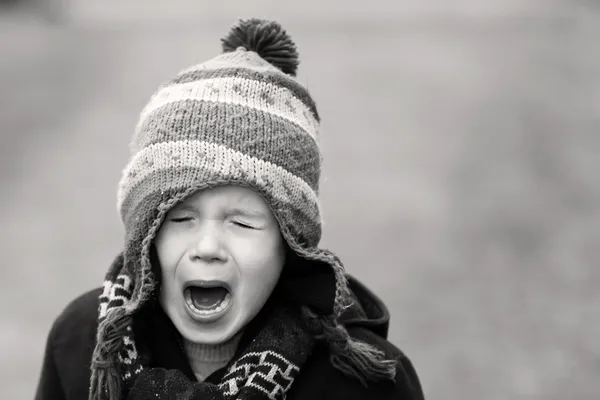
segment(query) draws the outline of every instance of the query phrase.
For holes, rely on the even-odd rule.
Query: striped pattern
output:
[[[279,201],[297,206],[301,205],[307,216],[316,222],[320,219],[319,203],[316,192],[304,181],[281,167],[264,160],[230,149],[225,146],[203,141],[177,141],[150,145],[138,153],[124,171],[118,194],[118,209],[124,214],[123,206],[127,201],[131,203],[130,195],[135,192],[135,198],[141,199],[154,192],[188,187],[198,182],[199,178],[208,178],[247,179],[252,183],[264,188]],[[176,171],[184,171],[183,175]],[[141,186],[146,181],[146,187]]]
[[[261,73],[251,69],[236,67],[229,68],[220,70],[200,70],[187,73],[179,76],[169,83],[169,85],[187,83],[206,79],[227,78],[243,78],[259,82],[267,83],[289,90],[292,94],[303,102],[311,111],[318,121],[319,118],[315,103],[305,88],[300,85],[294,80],[284,76],[280,73],[272,72],[265,72]]]
[[[311,138],[299,127],[282,118],[241,106],[188,100],[183,102],[169,104],[157,111],[144,123],[136,140],[136,146],[143,148],[153,144],[172,141],[195,140],[212,142],[280,166],[307,182],[314,190],[318,192],[321,157],[319,149]],[[191,108],[198,110],[194,115],[183,111]],[[269,129],[257,129],[257,126],[265,126]]]
[[[157,93],[141,113],[140,120],[136,130],[140,131],[149,116],[154,112],[169,104],[189,100],[214,102],[229,105],[238,105],[273,115],[282,118],[299,127],[317,142],[319,124],[306,105],[294,96],[289,90],[267,83],[255,81],[243,78],[217,78],[172,85],[164,88]],[[139,145],[132,150],[138,151]]]
[[[220,55],[207,62],[185,69],[157,91],[142,111],[130,146],[132,157],[122,176],[118,193],[117,205],[126,228],[126,239],[131,245],[125,251],[127,259],[139,253],[140,241],[152,240],[147,224],[155,217],[159,207],[163,213],[167,203],[171,208],[173,198],[209,186],[209,182],[248,184],[261,192],[271,207],[291,247],[317,246],[320,240],[322,224],[318,196],[321,162],[319,147],[319,118],[315,103],[306,89],[295,80],[270,64],[253,51],[235,51]],[[133,296],[138,296],[142,288],[136,284]]]
[[[133,282],[132,278],[126,275],[121,275],[114,281],[105,281],[103,285],[103,290],[99,300],[99,318],[102,319],[106,316],[109,308],[124,306],[130,299],[133,287]]]

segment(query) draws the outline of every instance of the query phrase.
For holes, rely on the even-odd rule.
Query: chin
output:
[[[182,334],[186,339],[193,343],[203,344],[208,345],[217,345],[228,341],[228,340],[235,335],[229,335],[221,333],[200,332],[194,331],[196,332],[189,332],[188,331],[189,335]]]
[[[186,339],[194,343],[198,343],[211,345],[215,345],[223,343],[229,340],[239,332],[239,328],[235,318],[229,318],[226,317],[210,323],[199,323],[188,316],[184,315],[183,321],[180,321],[180,324],[175,324],[181,335]]]

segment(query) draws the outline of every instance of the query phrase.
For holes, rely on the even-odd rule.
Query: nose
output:
[[[190,260],[194,262],[201,261],[206,263],[223,262],[227,260],[227,254],[224,247],[222,235],[219,228],[208,221],[199,231],[193,240],[192,247],[189,253]]]

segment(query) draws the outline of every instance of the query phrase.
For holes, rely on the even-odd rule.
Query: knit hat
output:
[[[125,227],[125,248],[115,263],[106,276],[100,303],[98,335],[92,368],[92,395],[133,377],[142,367],[132,334],[131,317],[152,297],[157,285],[157,271],[153,268],[150,255],[151,245],[167,212],[176,204],[198,190],[225,184],[246,185],[262,195],[274,214],[287,245],[301,259],[330,269],[335,276],[336,288],[330,315],[320,315],[308,309],[304,310],[305,315],[332,343],[337,366],[349,373],[360,374],[361,366],[379,362],[379,354],[365,344],[353,341],[337,320],[352,300],[343,266],[335,254],[319,248],[322,224],[318,195],[321,161],[319,146],[319,117],[315,103],[308,92],[295,78],[299,62],[295,44],[277,22],[255,19],[241,20],[222,41],[223,53],[214,58],[181,71],[176,77],[160,87],[143,110],[131,142],[131,158],[123,173],[118,192],[118,209]],[[139,366],[119,377],[114,366],[118,362]],[[387,364],[381,368],[383,376],[390,371]]]

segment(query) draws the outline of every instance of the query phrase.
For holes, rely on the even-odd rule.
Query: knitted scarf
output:
[[[127,315],[127,307],[131,290],[127,277],[123,257],[119,256],[110,268],[105,290],[100,299],[100,313],[105,315],[100,324],[98,343],[101,352],[117,355],[110,359],[100,360],[96,357],[92,362],[92,384],[90,398],[117,400],[133,390],[128,398],[191,399],[201,393],[216,399],[282,399],[312,349],[315,340],[314,335],[302,318],[300,306],[282,300],[275,292],[290,291],[283,285],[279,285],[259,314],[251,323],[252,327],[246,331],[253,339],[239,351],[226,367],[227,372],[219,384],[207,383],[191,383],[181,371],[148,368],[148,362],[152,356],[145,347],[144,336],[137,338],[135,334],[158,328],[147,324],[149,320],[156,319],[153,313],[158,313],[157,291],[132,315]],[[154,288],[160,288],[160,274],[155,274],[158,278]],[[330,304],[334,292],[325,301]],[[117,276],[115,280],[110,280],[110,275]],[[150,259],[156,258],[153,250]],[[244,336],[242,342],[249,342]],[[154,270],[157,264],[153,260]]]
[[[226,368],[226,373],[219,383],[191,383],[181,371],[148,368],[150,357],[135,336],[134,321],[143,321],[152,304],[156,304],[160,285],[160,276],[151,250],[148,261],[154,271],[149,274],[156,280],[145,282],[145,288],[152,291],[146,295],[144,304],[132,308],[131,297],[135,287],[123,255],[118,256],[109,269],[100,299],[100,315],[96,348],[92,362],[90,400],[109,400],[153,398],[158,400],[169,399],[283,399],[312,350],[315,340],[324,340],[329,344],[332,364],[343,373],[364,382],[395,378],[395,361],[385,359],[382,352],[350,337],[345,328],[334,319],[340,316],[334,309],[339,277],[330,270],[315,264],[305,264],[298,268],[294,265],[298,257],[291,253],[276,289],[267,303],[251,323],[255,328],[247,330],[253,336],[248,344],[241,347]],[[351,305],[343,312],[353,312]],[[123,397],[130,391],[130,397]]]
[[[287,305],[269,306],[268,312],[262,312],[259,318],[260,326],[249,328],[249,332],[245,334],[234,357],[224,369],[224,374],[211,381],[197,382],[189,380],[183,372],[177,369],[155,368],[146,368],[138,376],[126,399],[131,400],[153,399],[162,400],[177,400],[207,399],[216,400],[239,399],[251,400],[270,399],[283,399],[313,348],[315,341],[311,333],[302,321],[297,308]]]

